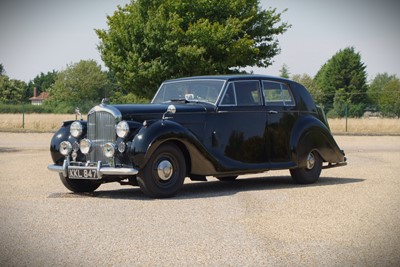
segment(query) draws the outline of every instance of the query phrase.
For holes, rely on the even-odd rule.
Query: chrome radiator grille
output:
[[[109,142],[115,143],[116,138],[116,134],[115,125],[116,121],[114,116],[112,114],[105,111],[97,111],[88,115],[88,139],[91,140],[93,147],[92,151],[89,154],[88,160],[91,162],[103,161],[104,163],[109,161],[103,154],[102,150],[104,145]]]

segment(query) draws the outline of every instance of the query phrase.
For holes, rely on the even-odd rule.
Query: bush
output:
[[[358,118],[362,117],[366,109],[366,104],[365,104],[359,103],[361,104],[353,104],[349,106],[348,116],[356,118]]]
[[[80,103],[58,102],[46,102],[42,105],[31,105],[30,103],[24,104],[4,104],[0,103],[0,113],[42,113],[63,114],[75,114],[75,108],[78,107],[82,113],[88,113],[89,110],[96,105],[100,103],[93,101],[85,101]]]
[[[28,103],[26,104],[0,104],[0,113],[23,113],[21,112],[28,113],[52,113],[52,109],[50,107],[43,105],[38,106]]]
[[[140,104],[149,103],[150,101],[149,99],[141,97],[139,97],[133,93],[123,94],[120,92],[115,92],[113,96],[111,98],[111,103],[116,104]]]
[[[334,103],[334,108],[329,110],[326,115],[329,118],[341,118],[346,117],[346,113],[347,113],[347,117],[358,118],[362,117],[366,109],[366,104],[355,104],[349,103],[351,104],[341,103]]]
[[[75,113],[76,106],[77,107],[79,108],[81,113],[88,113],[92,107],[99,104],[99,102],[93,101],[87,101],[77,102],[71,103],[73,102],[59,102],[54,101],[50,102],[45,102],[44,106],[48,107],[51,112],[51,113],[60,114],[71,114]]]

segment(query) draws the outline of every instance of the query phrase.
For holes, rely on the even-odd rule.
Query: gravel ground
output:
[[[324,170],[318,184],[303,186],[293,184],[287,170],[242,177],[235,182],[226,184],[210,177],[209,182],[186,182],[181,193],[173,199],[154,200],[145,197],[138,188],[111,184],[102,185],[94,194],[72,194],[65,189],[56,174],[48,171],[46,165],[52,162],[48,150],[51,134],[30,134],[0,133],[0,266],[7,266],[349,266],[400,266],[400,181],[398,172],[400,159],[400,137],[336,136],[337,141],[348,157],[348,167]]]

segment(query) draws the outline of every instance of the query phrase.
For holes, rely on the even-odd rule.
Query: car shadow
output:
[[[240,192],[255,191],[264,190],[262,191],[309,187],[314,187],[338,185],[363,182],[366,179],[354,178],[347,178],[325,177],[320,178],[317,183],[305,185],[295,184],[290,176],[280,176],[278,177],[272,177],[238,178],[237,180],[229,182],[225,182],[214,180],[206,182],[201,182],[185,183],[179,193],[172,198],[168,198],[164,200],[189,199],[219,197],[234,195]],[[53,193],[48,196],[50,198],[85,198],[89,197],[100,198],[141,200],[155,200],[147,196],[137,187],[133,187],[116,190],[101,190],[101,186],[97,191],[90,193]]]
[[[21,150],[16,148],[10,147],[0,147],[0,153],[9,153],[20,152]]]
[[[277,177],[262,177],[246,178],[242,179],[238,178],[237,180],[230,182],[213,181],[202,183],[187,184],[175,198],[193,198],[214,197],[218,197],[230,195],[233,195],[240,192],[265,190],[276,190],[309,187],[315,187],[355,183],[364,181],[366,179],[352,178],[340,178],[328,177],[320,178],[317,183],[305,185],[296,184],[290,176],[281,176]]]

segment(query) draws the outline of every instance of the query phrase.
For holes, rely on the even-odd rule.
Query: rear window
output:
[[[295,104],[293,96],[288,85],[282,83],[276,82],[267,81],[263,81],[263,90],[267,106],[294,106]]]

